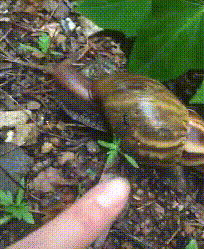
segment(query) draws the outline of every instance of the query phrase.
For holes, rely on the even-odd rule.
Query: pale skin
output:
[[[15,244],[6,248],[11,249],[38,249],[36,248],[43,249],[81,249],[86,248],[91,244],[108,228],[109,228],[126,204],[130,191],[130,185],[124,178],[116,178],[105,183],[98,184],[68,209],[63,212],[53,220]]]

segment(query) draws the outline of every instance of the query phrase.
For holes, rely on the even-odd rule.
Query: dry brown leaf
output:
[[[66,185],[70,185],[73,184],[69,181],[63,178],[60,174],[61,173],[60,170],[52,167],[48,167],[45,171],[40,172],[37,177],[32,180],[29,184],[29,188],[36,191],[41,191],[46,193],[55,191],[55,187],[60,186]]]

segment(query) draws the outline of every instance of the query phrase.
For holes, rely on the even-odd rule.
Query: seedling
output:
[[[117,139],[114,135],[113,142],[111,143],[104,141],[98,140],[98,144],[110,150],[107,153],[108,157],[107,158],[107,163],[113,163],[117,156],[120,154],[124,156],[128,162],[136,168],[140,167],[138,165],[138,164],[133,157],[121,151],[120,144],[120,139]]]
[[[48,54],[56,56],[60,56],[64,54],[51,50],[50,49],[50,38],[48,34],[46,33],[44,33],[40,36],[39,36],[37,44],[37,47],[34,47],[28,44],[26,44],[20,43],[19,49],[21,50],[33,52],[33,53],[43,55],[41,56],[46,56]]]
[[[25,194],[24,190],[25,184],[25,180],[23,177],[20,182],[20,184],[23,188],[19,187],[16,197],[13,197],[12,193],[10,191],[6,191],[0,190],[0,203],[1,211],[3,211],[3,217],[0,217],[0,225],[2,225],[8,222],[12,219],[15,218],[19,220],[23,220],[27,222],[27,223],[34,224],[34,221],[33,216],[30,210],[30,208],[27,202],[24,198],[24,194]]]

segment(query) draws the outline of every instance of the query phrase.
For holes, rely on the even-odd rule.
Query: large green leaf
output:
[[[190,99],[189,103],[192,104],[203,104],[204,102],[204,80],[201,85],[197,90],[196,94]]]
[[[178,0],[176,1],[157,1],[161,4],[154,4],[151,15],[144,26],[136,36],[135,41],[134,48],[131,54],[129,62],[129,71],[136,72],[161,80],[168,80],[177,77],[190,69],[203,69],[203,58],[204,54],[203,51],[204,47],[203,40],[203,13],[204,9],[203,6],[198,5],[185,1]]]
[[[98,25],[106,29],[116,30],[121,31],[128,36],[134,38],[134,47],[130,56],[128,65],[129,71],[143,74],[162,81],[174,78],[184,73],[190,69],[203,69],[204,46],[203,41],[203,24],[204,4],[200,4],[199,1],[195,1],[179,0],[175,1],[171,0],[154,0],[150,1],[146,0],[117,0],[86,0],[78,6],[78,10],[84,15],[95,22]]]
[[[147,17],[151,9],[152,0],[95,0],[85,0],[87,1],[82,1],[79,5],[77,9],[85,16],[94,22],[99,26],[103,27],[104,29],[117,30],[123,32],[129,36],[134,36],[136,29],[139,29],[142,24]]]

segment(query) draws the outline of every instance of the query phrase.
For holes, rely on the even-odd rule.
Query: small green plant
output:
[[[2,211],[4,216],[0,217],[0,225],[4,224],[10,221],[11,219],[16,218],[19,220],[23,220],[27,222],[27,223],[34,224],[34,221],[33,216],[30,210],[30,208],[27,202],[24,198],[24,192],[25,192],[23,188],[19,187],[18,192],[15,198],[13,196],[11,192],[10,191],[6,191],[0,190],[0,201],[1,213]],[[25,188],[25,180],[23,177],[20,182],[21,186]]]
[[[195,239],[191,239],[187,246],[186,245],[185,249],[198,249],[198,247],[197,243]]]
[[[130,164],[137,168],[139,167],[137,162],[134,159],[134,158],[125,153],[121,151],[120,144],[120,139],[117,139],[114,135],[113,142],[111,143],[104,141],[98,140],[98,144],[110,150],[107,152],[108,156],[107,159],[107,163],[113,163],[113,162],[118,155],[119,154],[123,155]]]
[[[19,48],[21,50],[33,52],[33,53],[42,55],[43,56],[50,54],[56,56],[60,56],[64,54],[51,50],[50,49],[50,38],[48,34],[46,33],[42,33],[42,35],[38,37],[37,47],[34,47],[30,45],[26,44],[20,43]]]

